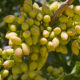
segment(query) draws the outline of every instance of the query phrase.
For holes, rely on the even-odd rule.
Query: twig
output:
[[[74,2],[74,0],[66,0],[66,1],[62,3],[61,7],[53,14],[50,24],[52,27],[54,25],[55,21],[60,15],[61,14],[63,13],[68,6]]]

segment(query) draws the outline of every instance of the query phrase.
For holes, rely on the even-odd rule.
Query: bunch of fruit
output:
[[[20,10],[20,14],[19,16],[9,15],[4,18],[4,22],[8,23],[9,30],[6,35],[5,37],[9,40],[9,46],[13,47],[11,48],[13,49],[7,49],[2,51],[2,49],[0,49],[0,68],[1,70],[0,75],[1,73],[0,78],[2,77],[3,79],[8,76],[9,72],[11,74],[8,78],[8,80],[17,80],[21,75],[21,80],[26,80],[30,78],[30,79],[38,80],[39,77],[39,80],[46,80],[39,75],[41,74],[39,71],[43,66],[47,60],[49,52],[55,51],[59,53],[66,54],[68,53],[68,47],[66,46],[70,45],[73,53],[76,55],[79,55],[80,31],[80,19],[79,21],[80,15],[80,7],[79,5],[77,6],[70,5],[65,11],[64,13],[60,15],[56,23],[56,25],[50,27],[51,17],[56,10],[60,7],[61,3],[59,2],[53,2],[52,4],[42,5],[42,7],[38,7],[40,6],[36,3],[32,3],[32,0],[25,0],[23,6]],[[52,70],[52,67],[49,67],[48,70],[48,72],[52,73],[52,75],[57,75],[62,72],[58,71],[60,70],[57,71],[57,69],[53,70],[55,69]],[[60,68],[61,70],[63,69],[61,68]],[[34,78],[35,76],[35,79]]]

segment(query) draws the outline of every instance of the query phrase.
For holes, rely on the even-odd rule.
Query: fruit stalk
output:
[[[54,13],[53,14],[50,24],[52,27],[54,25],[55,21],[60,15],[61,14],[63,13],[68,6],[74,2],[74,0],[66,0],[66,1],[62,3],[61,7]]]

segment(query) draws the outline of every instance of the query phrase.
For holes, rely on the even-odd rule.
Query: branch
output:
[[[63,13],[68,6],[74,2],[74,0],[68,0],[64,2],[63,2],[60,8],[53,14],[50,24],[52,27],[54,25],[55,21],[60,15],[61,14]]]

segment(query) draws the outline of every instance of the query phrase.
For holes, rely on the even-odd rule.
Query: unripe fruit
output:
[[[30,71],[28,74],[28,75],[30,79],[34,79],[34,78],[37,74],[38,73],[34,71]]]
[[[24,31],[23,34],[24,39],[25,38],[29,38],[31,35],[30,31]]]
[[[14,64],[14,60],[6,60],[5,62],[4,60],[3,66],[6,68],[11,68]]]
[[[57,10],[59,7],[59,3],[56,1],[54,2],[50,5],[50,9],[52,12]]]
[[[38,13],[36,18],[37,18],[38,21],[40,21],[44,18],[43,17],[42,13]]]
[[[30,5],[26,4],[25,3],[23,7],[25,12],[28,13],[32,10],[32,7]]]
[[[21,48],[16,48],[15,52],[14,52],[17,57],[22,58],[23,53]]]
[[[21,44],[24,55],[29,55],[30,53],[30,49],[28,45],[24,43]]]
[[[47,44],[48,51],[55,51],[53,44],[50,40]]]
[[[34,80],[45,80],[39,75],[38,74]]]
[[[9,25],[9,26],[10,31],[14,31],[13,32],[17,30],[17,26],[13,24],[11,25]]]
[[[54,48],[58,47],[60,43],[59,39],[55,37],[55,39],[54,37],[52,41]]]
[[[16,45],[20,45],[22,41],[21,38],[20,38],[16,36],[11,36],[10,38],[13,44]]]
[[[0,73],[0,80],[2,80],[2,77]]]
[[[28,70],[28,65],[26,63],[23,63],[20,65],[21,69],[22,72],[27,72]]]
[[[40,31],[39,26],[38,28],[35,24],[31,29],[31,31],[32,35],[36,36],[40,35]]]
[[[21,72],[21,68],[18,66],[13,66],[12,69],[12,74],[14,75],[22,73]]]
[[[47,14],[46,15],[50,14],[50,10],[48,6],[46,5],[42,5],[42,9],[41,9],[43,14]]]
[[[2,53],[2,49],[0,47],[0,56]]]
[[[61,39],[63,40],[67,40],[68,38],[68,34],[66,32],[62,32],[61,35]]]
[[[38,56],[39,58],[38,53],[33,53],[31,56],[31,60],[36,61],[34,60],[38,60]]]
[[[74,11],[76,14],[80,14],[80,6],[78,5],[74,7]]]
[[[9,15],[4,18],[4,22],[9,23],[13,23],[15,19],[15,16],[13,15]]]
[[[44,46],[40,48],[40,53],[42,55],[40,56],[44,58],[46,56],[47,52],[47,48]]]
[[[46,30],[43,31],[43,36],[47,38],[48,36],[49,38],[49,32]]]
[[[29,16],[32,18],[35,18],[37,14],[37,9],[34,9],[29,12]]]
[[[53,73],[53,67],[52,66],[48,66],[47,69],[47,71],[51,73],[52,71]]]
[[[45,15],[43,19],[44,22],[48,23],[52,20],[51,19],[49,15]]]
[[[27,80],[28,78],[27,74],[23,74],[21,77],[21,80]]]
[[[9,75],[8,80],[13,80],[13,76],[11,75]]]
[[[20,14],[20,16],[22,16],[26,18],[27,16],[27,14],[26,13],[22,11]]]
[[[14,54],[14,50],[12,49],[6,49],[6,53],[9,55],[13,55]]]
[[[0,67],[1,67],[3,62],[3,58],[0,58]]]
[[[72,18],[69,18],[67,23],[67,27],[71,27],[74,26],[74,22]]]
[[[14,80],[17,80],[19,76],[20,75],[14,75],[12,76]]]
[[[43,45],[47,44],[47,39],[43,37],[43,38],[40,39],[40,44]]]
[[[25,0],[24,3],[24,4],[28,4],[28,5],[32,6],[32,0]]]
[[[31,62],[29,65],[29,70],[31,71],[35,71],[33,70],[37,69],[38,64],[36,63],[38,62]]]
[[[68,21],[68,17],[67,17],[63,15],[59,17],[59,21],[62,23],[67,23]]]
[[[13,43],[10,39],[9,42],[9,46],[13,46]]]
[[[40,26],[40,22],[35,20],[34,23],[36,26]]]
[[[10,39],[11,36],[16,36],[18,35],[14,32],[9,32],[11,33],[7,33],[5,37],[8,39]]]
[[[32,39],[33,38],[29,37],[25,39],[26,45],[27,43],[30,47],[32,44]]]
[[[25,31],[29,29],[29,25],[27,23],[23,23],[21,27],[23,31]]]
[[[34,24],[34,20],[29,18],[29,19],[26,20],[26,23],[30,26],[32,26]]]
[[[35,2],[34,1],[33,8],[38,9],[39,9],[39,5]]]
[[[73,40],[71,47],[73,54],[75,54],[77,57],[79,54],[79,43],[75,40],[74,42]]]
[[[67,27],[66,24],[60,24],[60,28],[63,30],[66,30]]]
[[[75,36],[76,35],[76,31],[73,29],[68,29],[67,32],[69,36]]]
[[[52,38],[56,37],[55,36],[55,33],[53,31],[51,32],[49,37]]]
[[[76,25],[75,28],[76,33],[77,31],[77,34],[80,34],[80,25]]]
[[[19,16],[17,19],[18,24],[22,24],[24,21],[24,17],[23,16]]]
[[[35,53],[39,53],[40,47],[39,45],[35,45],[33,46],[32,47],[32,52]]]
[[[62,32],[61,31],[60,27],[57,27],[53,29],[54,33],[57,35],[58,35]]]
[[[72,9],[68,7],[65,11],[65,14],[70,17],[73,17],[74,15],[74,13]]]
[[[4,51],[3,49],[2,53],[2,57],[3,59],[7,59],[8,57],[8,55],[5,49]]]
[[[8,76],[9,75],[9,71],[5,69],[6,70],[2,70],[1,73],[2,77],[4,78]]]
[[[50,33],[52,29],[52,27],[48,26],[47,29]]]

